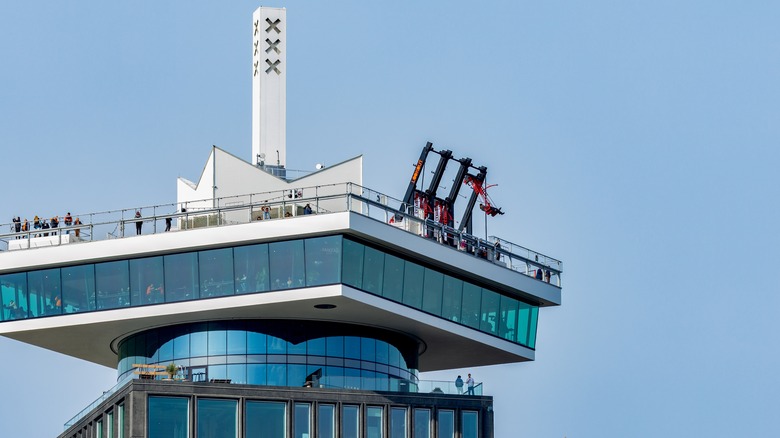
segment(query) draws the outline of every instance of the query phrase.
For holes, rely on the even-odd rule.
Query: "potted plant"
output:
[[[172,362],[166,366],[165,371],[168,373],[170,380],[173,380],[174,375],[176,375],[178,370],[178,368],[176,364]]]

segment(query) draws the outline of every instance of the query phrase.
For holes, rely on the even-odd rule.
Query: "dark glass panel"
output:
[[[482,294],[481,311],[481,325],[480,327],[481,331],[497,335],[498,333],[498,316],[500,300],[500,295],[492,291],[483,288]]]
[[[403,283],[405,263],[402,259],[388,254],[385,259],[384,281],[382,294],[386,298],[397,302],[401,302],[403,291]]]
[[[448,276],[444,276],[443,280],[442,317],[451,321],[457,322],[461,322],[461,306],[463,282],[455,278]]]
[[[360,421],[359,406],[347,405],[342,405],[342,417],[341,434],[342,438],[360,438]]]
[[[536,306],[532,306],[529,324],[529,330],[528,341],[527,346],[531,348],[535,348],[536,333],[537,329],[538,319],[538,312],[539,308]]]
[[[529,344],[529,325],[531,317],[531,309],[533,306],[523,302],[519,302],[518,305],[517,339],[518,343],[528,346]]]
[[[510,341],[515,342],[517,332],[516,328],[517,322],[517,317],[518,301],[512,298],[501,296],[499,327],[499,336]]]
[[[424,276],[424,282],[423,297],[422,310],[429,313],[430,313],[441,317],[443,285],[443,274],[426,268]]]
[[[317,430],[319,438],[336,438],[335,405],[323,404],[318,404],[318,410],[317,421],[318,425]]]
[[[411,262],[406,262],[405,266],[404,279],[403,303],[417,309],[422,309],[422,295],[424,275],[424,269],[423,267]]]
[[[294,407],[293,432],[293,438],[309,438],[311,435],[311,411],[310,404],[306,403],[295,403]]]
[[[227,355],[227,333],[222,323],[209,323],[208,328],[208,347],[207,351],[209,356],[222,355]]]
[[[340,277],[341,255],[342,240],[341,236],[331,236],[327,237],[314,238],[305,240],[306,276],[306,282],[307,286],[316,286],[340,283]]]
[[[259,244],[234,248],[235,290],[237,294],[258,292],[262,292],[270,290],[268,250],[268,244]]]
[[[406,408],[393,407],[391,409],[389,422],[390,430],[389,434],[390,438],[407,438],[407,412]]]
[[[286,403],[282,402],[274,402],[246,401],[246,438],[287,438],[287,422],[286,407]]]
[[[163,257],[152,257],[148,258],[129,260],[130,274],[131,305],[136,306],[146,304],[164,302],[164,282]]]
[[[165,298],[166,302],[173,302],[197,299],[199,296],[199,287],[197,265],[197,253],[188,253],[168,255],[164,256],[165,280]]]
[[[361,346],[360,337],[348,336],[344,338],[344,357],[354,359],[360,359],[361,350]]]
[[[376,362],[383,364],[388,364],[389,358],[389,349],[395,347],[392,347],[387,343],[378,339],[376,342]]]
[[[29,309],[28,300],[27,275],[23,273],[9,274],[0,276],[0,290],[2,290],[2,311],[0,320],[7,321],[27,318]],[[33,302],[37,304],[39,300],[37,298],[39,292],[36,290],[33,294]],[[37,312],[31,312],[32,316],[37,316],[40,310],[36,307]],[[40,301],[44,301],[42,295]]]
[[[189,398],[148,396],[148,410],[147,414],[148,422],[148,438],[189,438]],[[122,421],[120,421],[120,434],[121,432]]]
[[[307,340],[307,354],[311,356],[313,355],[322,356],[326,355],[326,345],[325,338],[319,338],[315,339]]]
[[[197,402],[197,437],[237,438],[238,432],[238,411],[237,400],[211,399],[199,398]]]
[[[437,438],[454,438],[455,436],[454,411],[446,410],[438,410],[438,431]]]
[[[304,287],[304,244],[302,240],[293,240],[295,241],[277,242],[269,244],[271,290],[278,290]]]
[[[368,338],[361,338],[361,354],[360,358],[364,361],[369,361],[376,362],[376,340]]]
[[[72,313],[85,312],[95,310],[95,288],[94,265],[86,265],[63,268],[61,269],[64,313]]]
[[[429,409],[414,409],[414,433],[413,438],[431,438],[431,434],[430,419],[431,413]]]
[[[378,295],[382,295],[383,274],[385,254],[371,247],[366,247],[364,257],[363,284],[363,290]]]
[[[481,295],[482,289],[464,281],[463,286],[462,311],[462,323],[472,328],[479,329],[480,317]]]
[[[383,408],[378,406],[368,406],[366,409],[366,438],[383,438],[383,424],[382,420],[383,414]]]
[[[130,306],[130,274],[128,261],[122,260],[95,264],[96,295],[97,309],[109,309]]]
[[[350,286],[360,289],[362,289],[364,245],[343,238],[343,247],[342,282]]]
[[[287,364],[267,364],[267,385],[272,386],[287,386]]]
[[[333,337],[329,337],[326,341],[327,355],[331,357],[344,357],[344,338],[340,336],[335,336]]]
[[[200,284],[200,296],[203,298],[230,295],[234,294],[233,269],[233,250],[229,248],[204,251],[200,251],[198,255],[198,260]]]
[[[265,334],[249,331],[251,332],[247,332],[247,354],[266,354],[267,350],[266,343],[267,342]]]
[[[243,330],[228,330],[227,335],[227,355],[236,355],[247,354],[247,332]]]
[[[31,306],[31,310],[36,309],[39,313],[32,316],[40,316],[57,315],[62,313],[62,304],[61,281],[60,269],[47,269],[49,270],[32,271],[27,274],[27,279],[30,297],[34,296],[37,303],[37,306]]]
[[[478,413],[473,411],[462,411],[462,432],[461,434],[462,438],[478,438],[479,435],[478,430]]]

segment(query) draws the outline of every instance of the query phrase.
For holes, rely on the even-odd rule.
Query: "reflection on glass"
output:
[[[498,334],[497,325],[498,324],[497,317],[499,309],[500,296],[496,293],[486,289],[482,289],[481,316],[481,331],[496,335]]]
[[[207,399],[199,398],[197,402],[197,436],[202,437],[237,438],[238,428],[237,400]]]
[[[331,236],[329,237],[312,238],[305,240],[306,273],[306,286],[314,286],[340,283],[341,244],[341,236]]]
[[[437,438],[454,438],[455,436],[454,411],[446,410],[438,410],[438,433]]]
[[[462,435],[461,433],[462,438],[478,438],[478,413],[473,411],[462,411]]]
[[[404,408],[392,407],[390,414],[390,432],[389,434],[390,438],[407,438],[407,426],[406,409]]]
[[[287,422],[286,407],[286,403],[281,402],[246,401],[246,436],[256,438],[286,438]]]
[[[383,438],[383,425],[382,421],[383,407],[369,406],[366,409],[366,438]]]
[[[270,290],[268,250],[268,244],[260,244],[234,248],[235,293],[239,294],[259,292],[264,292]]]
[[[451,321],[457,322],[461,322],[461,306],[463,281],[454,278],[446,275],[443,280],[442,317]]]
[[[147,414],[148,422],[148,438],[189,438],[189,398],[148,396],[148,410]],[[119,430],[121,435],[123,428],[123,412],[120,410]]]
[[[371,247],[366,247],[364,257],[363,285],[362,290],[375,294],[382,295],[383,273],[385,254]]]
[[[200,251],[198,255],[198,260],[200,283],[200,294],[202,298],[230,295],[234,294],[233,271],[233,250],[229,248],[204,251]]]
[[[422,307],[422,296],[424,272],[424,268],[421,266],[410,262],[406,262],[404,276],[404,280],[403,303],[409,306],[419,309]]]
[[[62,302],[60,269],[47,269],[49,270],[32,271],[27,274],[27,279],[31,304],[30,309],[30,316],[42,316],[57,315],[62,313]]]
[[[165,302],[174,302],[195,299],[199,298],[199,290],[197,266],[197,253],[184,253],[164,256],[165,276]]]
[[[302,240],[278,242],[269,244],[271,290],[279,290],[304,287],[304,246]]]
[[[317,429],[319,438],[336,438],[335,415],[335,406],[327,404],[319,404],[318,409],[318,414],[317,419],[318,425]]]
[[[462,323],[475,329],[479,329],[480,317],[481,293],[481,288],[468,283],[464,282],[463,286],[462,305]]]
[[[311,438],[311,432],[310,405],[306,403],[295,403],[294,409],[293,432],[293,438]]]
[[[430,418],[431,414],[429,409],[414,409],[414,433],[413,438],[431,438]]]
[[[107,309],[130,306],[130,284],[129,263],[125,260],[120,261],[101,263],[95,264],[95,273],[97,309]]]
[[[79,266],[69,267],[61,269],[63,296],[63,305],[64,313],[75,313],[95,310],[95,288],[94,265],[85,265]]]
[[[27,276],[22,272],[17,274],[8,274],[0,276],[0,287],[2,298],[2,309],[0,321],[7,321],[27,318],[29,308],[27,290]],[[36,299],[38,291],[33,295],[33,302],[39,301]],[[37,316],[34,311],[32,316]]]
[[[501,315],[499,319],[500,323],[499,330],[499,336],[510,341],[516,341],[517,310],[518,306],[518,301],[505,296],[501,296]]]
[[[399,258],[388,254],[385,258],[385,262],[384,281],[382,295],[386,298],[397,302],[401,302],[403,291],[403,283],[405,262]]]
[[[342,405],[342,421],[341,434],[342,438],[359,438],[360,436],[359,407],[351,405]]]
[[[427,268],[426,267],[424,277],[424,284],[422,310],[429,313],[439,316],[441,315],[442,302],[443,274]]]
[[[363,262],[364,246],[351,240],[343,239],[342,283],[362,290],[363,266]]]
[[[164,302],[164,284],[163,261],[163,257],[150,257],[152,258],[135,259],[129,260],[130,274],[131,302],[132,306]]]

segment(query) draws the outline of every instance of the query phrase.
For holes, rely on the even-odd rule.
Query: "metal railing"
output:
[[[193,200],[183,202],[130,208],[77,215],[81,224],[63,227],[15,232],[15,223],[0,224],[0,229],[11,226],[11,233],[0,234],[0,245],[4,245],[6,250],[25,250],[42,247],[130,237],[139,234],[155,234],[294,217],[309,214],[324,214],[347,211],[354,212],[416,235],[432,240],[467,254],[561,287],[562,262],[556,259],[494,236],[486,240],[433,221],[424,219],[397,209],[402,201],[353,183],[341,183],[207,199]]]

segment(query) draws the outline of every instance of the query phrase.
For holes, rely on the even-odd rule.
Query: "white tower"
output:
[[[260,7],[253,14],[253,56],[252,69],[253,79],[252,102],[252,163],[256,165],[275,166],[285,167],[286,163],[286,8],[276,8]]]

